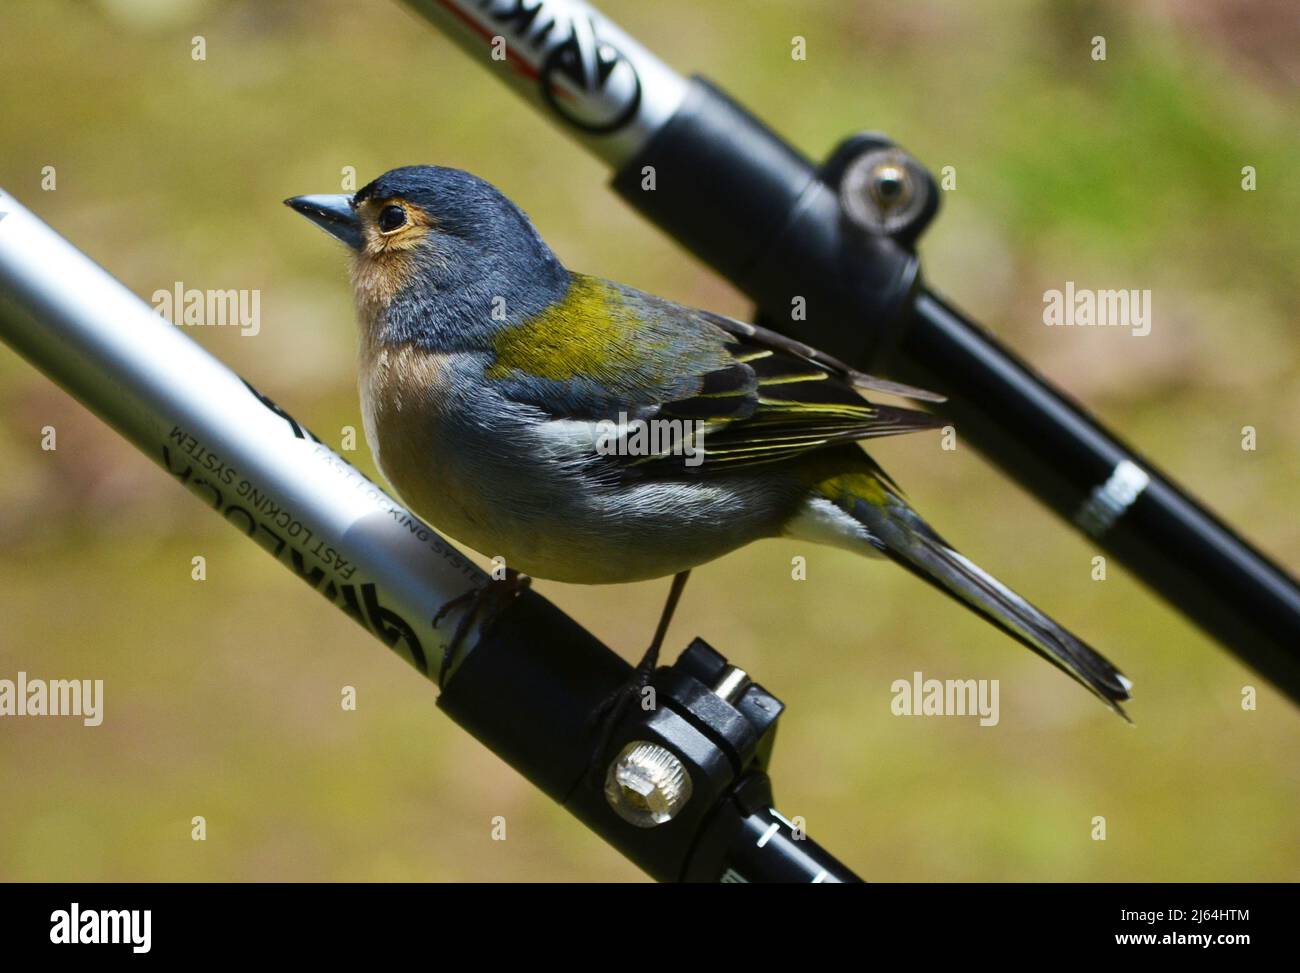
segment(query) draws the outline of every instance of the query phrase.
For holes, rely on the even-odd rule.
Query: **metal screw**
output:
[[[692,792],[691,778],[682,763],[673,753],[662,746],[645,741],[632,741],[624,747],[607,772],[604,790],[608,803],[621,818],[637,827],[651,828],[672,820],[688,802]]]
[[[713,689],[714,693],[728,703],[735,704],[741,697],[746,689],[752,684],[746,672],[736,667],[727,665]]]
[[[905,168],[890,162],[885,162],[874,167],[870,175],[869,190],[877,204],[883,209],[889,209],[906,204],[911,192],[910,182]]]
[[[904,152],[895,148],[880,148],[863,153],[848,165],[840,185],[841,204],[855,223],[873,233],[891,233],[901,229],[918,216],[925,206],[927,195],[925,182],[914,170],[914,164]]]

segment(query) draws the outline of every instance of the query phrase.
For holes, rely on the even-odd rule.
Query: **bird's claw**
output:
[[[481,619],[480,628],[483,632],[490,630],[502,611],[520,594],[531,586],[531,577],[508,569],[504,578],[489,580],[487,584],[470,590],[444,603],[435,614],[432,620],[432,627],[437,628],[442,621],[459,608],[466,608],[451,637],[444,648],[437,683],[443,686],[457,652],[463,644],[476,620]]]
[[[599,729],[599,737],[589,759],[587,775],[592,786],[599,788],[603,783],[605,759],[614,733],[620,723],[628,705],[640,696],[650,681],[657,663],[657,648],[653,648],[640,662],[629,679],[609,693],[588,715],[586,723],[588,729]]]

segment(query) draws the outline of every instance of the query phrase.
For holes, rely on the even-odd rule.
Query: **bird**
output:
[[[507,598],[533,578],[594,585],[672,578],[670,593],[649,648],[611,712],[648,681],[690,570],[763,538],[790,537],[892,561],[965,606],[1075,679],[1125,720],[1132,682],[1096,650],[956,550],[912,508],[898,485],[860,445],[865,440],[934,428],[943,422],[932,410],[872,402],[869,392],[935,405],[944,396],[872,376],[777,332],[566,268],[521,209],[487,181],[460,169],[419,164],[390,170],[352,194],[306,195],[284,201],[348,247],[359,330],[359,393],[365,433],[379,469],[405,503],[430,524],[487,556],[505,558]],[[463,626],[447,646],[439,681],[445,677]]]

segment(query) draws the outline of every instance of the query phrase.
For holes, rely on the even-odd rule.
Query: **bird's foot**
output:
[[[628,706],[633,700],[644,699],[644,692],[654,673],[663,642],[690,573],[689,569],[675,574],[650,646],[628,680],[608,695],[589,715],[587,723],[588,729],[598,729],[598,741],[589,759],[587,774],[589,782],[598,789],[603,786],[604,769],[611,740]]]
[[[472,589],[442,605],[432,619],[432,626],[436,629],[445,618],[458,609],[465,609],[451,637],[444,648],[438,678],[438,685],[443,686],[455,655],[464,642],[476,620],[480,620],[480,629],[484,632],[490,630],[502,611],[520,594],[531,586],[531,578],[526,575],[508,568],[502,579],[491,579],[483,586]]]

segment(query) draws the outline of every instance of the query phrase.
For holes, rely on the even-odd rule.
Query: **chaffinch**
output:
[[[304,196],[285,201],[349,246],[360,327],[360,392],[365,431],[379,467],[405,502],[430,523],[488,556],[504,556],[515,584],[520,573],[567,582],[602,584],[676,576],[668,606],[635,682],[647,680],[688,570],[761,538],[784,536],[885,556],[964,604],[1072,676],[1120,714],[1132,683],[1096,651],[952,548],[914,510],[857,441],[934,427],[940,422],[928,412],[871,403],[862,393],[876,391],[936,402],[942,397],[865,375],[828,356],[771,331],[564,268],[521,210],[487,182],[455,168],[413,166],[391,170],[352,195]]]

